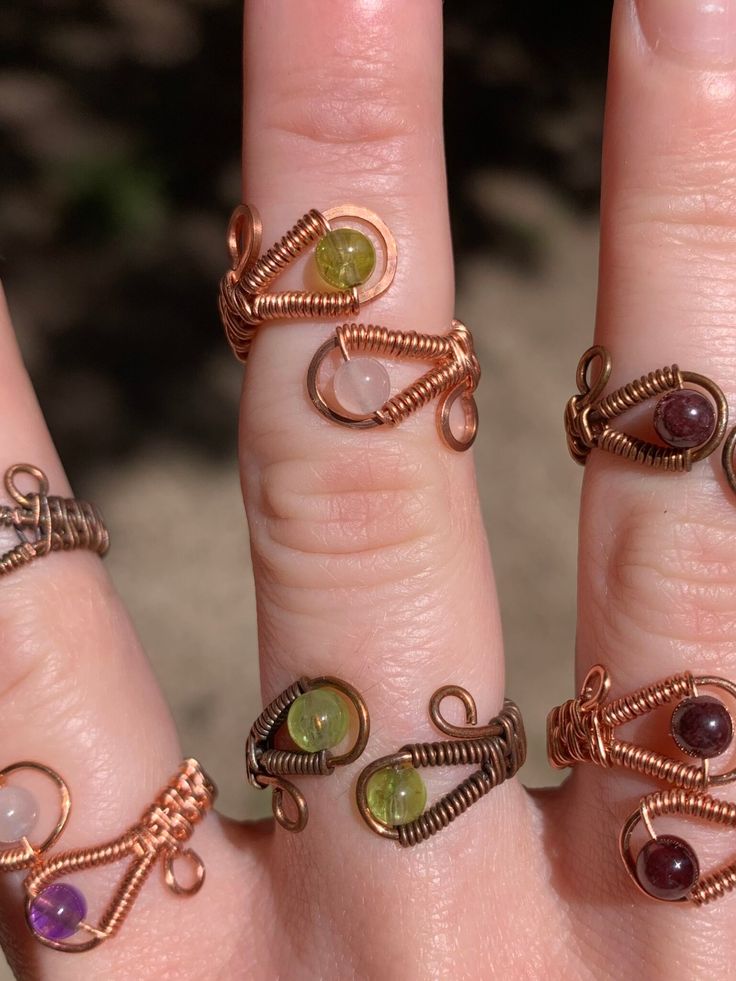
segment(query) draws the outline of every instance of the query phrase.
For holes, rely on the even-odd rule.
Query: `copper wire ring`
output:
[[[693,464],[703,460],[715,450],[723,439],[728,424],[728,406],[722,390],[715,382],[701,374],[680,370],[677,365],[667,366],[636,379],[603,396],[611,374],[612,362],[610,351],[599,345],[588,349],[581,358],[576,371],[577,393],[568,400],[564,418],[569,452],[575,461],[584,465],[591,450],[597,448],[630,461],[665,471],[688,472]],[[713,432],[703,444],[692,448],[664,446],[633,436],[612,426],[612,421],[627,410],[668,393],[682,390],[688,384],[706,392],[715,406],[716,420]],[[596,361],[600,365],[597,375],[590,381],[591,368]]]
[[[461,321],[454,319],[449,333],[441,335],[396,330],[378,325],[355,323],[344,323],[336,328],[334,336],[323,343],[316,351],[308,367],[306,383],[309,397],[316,409],[330,421],[349,428],[368,429],[383,425],[397,425],[434,399],[439,399],[437,418],[440,435],[450,448],[457,451],[465,451],[472,446],[478,430],[478,413],[473,395],[480,378],[480,367],[476,356],[470,331]],[[351,354],[372,354],[398,359],[407,359],[433,362],[433,366],[415,381],[391,397],[376,411],[366,416],[346,415],[330,404],[320,386],[320,370],[327,357],[337,349],[347,361]],[[462,438],[455,437],[451,424],[452,407],[458,398],[462,399],[465,416],[465,430]]]
[[[173,894],[182,897],[192,896],[202,887],[205,877],[204,863],[197,854],[184,846],[212,807],[217,794],[217,788],[195,759],[186,759],[177,773],[137,823],[117,838],[96,847],[72,850],[49,856],[37,855],[24,882],[26,919],[37,941],[55,950],[72,953],[81,953],[95,948],[118,932],[156,864],[161,861],[164,882]],[[73,873],[116,863],[127,859],[129,863],[113,897],[97,923],[80,921],[77,932],[88,935],[89,939],[80,941],[51,939],[33,930],[32,912],[34,899],[48,886]],[[182,886],[176,878],[174,867],[179,860],[188,861],[196,872],[191,886]],[[2,773],[29,766],[55,777],[64,788],[63,780],[40,764],[16,764]]]
[[[457,685],[446,685],[437,690],[430,699],[429,714],[436,727],[451,738],[447,741],[407,744],[395,753],[377,759],[367,765],[360,774],[356,787],[356,801],[359,812],[370,830],[382,837],[393,840],[403,847],[415,846],[440,832],[498,785],[516,774],[526,760],[526,737],[519,708],[510,699],[505,699],[502,711],[485,726],[478,726],[475,701],[467,690]],[[458,765],[479,767],[453,789],[427,808],[418,818],[397,826],[385,824],[372,813],[368,801],[368,784],[372,776],[383,769],[405,767],[417,768]],[[441,703],[448,697],[459,698],[465,709],[466,725],[458,725],[448,722],[441,711]]]
[[[338,767],[349,765],[362,755],[367,744],[370,732],[370,717],[365,701],[355,687],[343,680],[332,676],[320,676],[312,679],[301,678],[282,692],[266,706],[251,727],[246,743],[246,775],[249,783],[257,789],[271,788],[273,792],[272,809],[275,820],[284,830],[294,833],[301,832],[307,826],[309,811],[304,795],[287,776],[296,775],[330,775]],[[274,748],[274,738],[285,722],[292,704],[302,695],[320,688],[331,688],[343,695],[353,707],[357,721],[357,731],[352,745],[342,753],[334,754],[329,750],[314,752],[296,749],[284,750]],[[285,796],[292,801],[293,815],[288,814],[284,805]]]
[[[0,556],[0,576],[9,574],[37,559],[54,551],[66,551],[83,548],[104,556],[109,548],[110,536],[101,513],[94,504],[74,498],[65,498],[49,494],[49,484],[46,475],[40,468],[22,462],[7,468],[4,479],[5,488],[14,505],[0,505],[0,527],[12,528],[20,543]],[[24,493],[17,487],[16,476],[23,473],[38,482],[38,490]]]

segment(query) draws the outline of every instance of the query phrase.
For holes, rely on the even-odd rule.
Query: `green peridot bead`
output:
[[[287,725],[290,736],[299,748],[308,752],[317,752],[337,746],[347,735],[349,719],[346,704],[339,694],[327,688],[317,688],[301,695],[293,702],[288,712]]]
[[[388,826],[397,826],[406,824],[418,818],[425,809],[427,797],[426,787],[420,773],[413,767],[390,767],[376,771],[367,781],[366,796],[369,809],[377,820]]]
[[[376,259],[375,249],[369,238],[358,230],[346,227],[342,227],[329,231],[319,242],[315,251],[315,257],[319,273],[325,281],[337,289],[346,290],[364,283],[369,279],[375,267]]]

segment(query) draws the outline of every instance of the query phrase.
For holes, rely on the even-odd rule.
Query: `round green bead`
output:
[[[368,806],[374,817],[385,825],[394,826],[406,824],[418,818],[425,809],[427,797],[426,786],[419,772],[413,767],[390,767],[376,771],[367,781],[366,792]]]
[[[335,691],[324,688],[317,688],[299,696],[292,704],[288,712],[287,725],[291,738],[300,749],[310,752],[316,752],[335,747],[344,739],[347,733],[349,721],[348,711],[344,701]]]
[[[365,283],[373,272],[376,262],[376,256],[374,246],[368,237],[356,229],[341,227],[328,232],[319,242],[315,251],[315,257],[318,269],[323,279],[337,289],[346,290]]]

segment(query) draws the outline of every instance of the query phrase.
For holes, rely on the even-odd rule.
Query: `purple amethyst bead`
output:
[[[31,901],[29,915],[30,923],[34,932],[45,939],[53,941],[65,940],[75,934],[87,911],[86,901],[82,893],[74,887],[63,883],[55,883],[46,887]]]

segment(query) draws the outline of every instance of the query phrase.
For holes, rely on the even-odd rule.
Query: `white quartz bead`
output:
[[[22,787],[6,785],[0,788],[0,842],[7,843],[17,842],[24,837],[28,837],[36,825],[39,809],[37,800],[31,792]]]
[[[372,358],[356,357],[343,362],[336,370],[333,382],[335,397],[341,408],[350,415],[359,416],[371,415],[385,403],[389,397],[391,388],[389,375],[384,366],[378,361]]]

